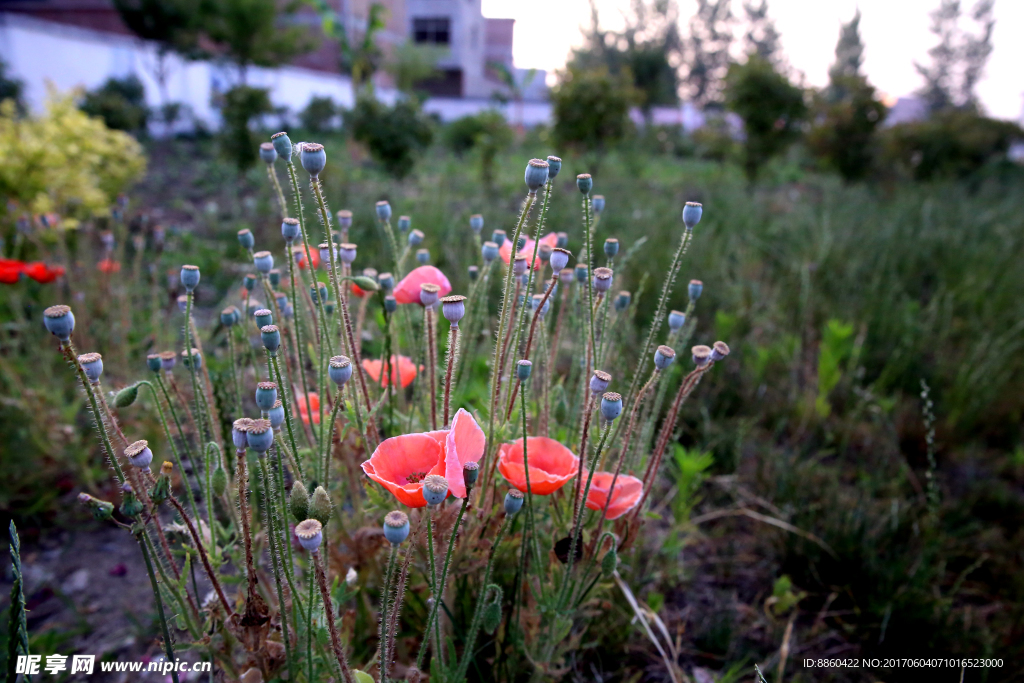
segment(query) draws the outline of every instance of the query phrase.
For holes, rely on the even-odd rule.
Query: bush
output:
[[[143,84],[134,74],[123,79],[110,78],[100,87],[85,94],[81,107],[85,113],[102,118],[108,128],[132,132],[140,132],[144,130],[149,116],[149,110],[145,103],[145,89]]]
[[[1024,131],[1015,123],[988,118],[969,111],[950,111],[934,115],[929,120],[896,125],[884,132],[882,144],[884,159],[887,165],[893,165],[916,180],[968,176],[987,164],[1002,159],[1013,142],[1024,138]]]
[[[13,100],[20,112],[24,112],[24,104],[22,98],[24,85],[19,79],[7,77],[7,65],[0,59],[0,102],[9,99]]]
[[[414,100],[403,100],[390,107],[372,97],[359,97],[353,109],[345,114],[345,123],[355,140],[366,145],[374,159],[383,166],[388,173],[397,178],[403,178],[411,172],[417,155],[432,143],[433,131],[428,119],[424,115]]]
[[[555,138],[562,146],[601,152],[625,138],[632,128],[628,110],[637,101],[632,84],[623,78],[613,77],[605,67],[588,70],[570,69],[562,74],[559,85],[551,91],[555,119],[554,132]]]
[[[862,76],[840,77],[832,89],[839,97],[831,99],[826,96],[819,97],[816,104],[817,116],[815,124],[808,137],[808,145],[824,166],[839,173],[847,181],[859,180],[866,176],[874,163],[877,155],[876,129],[887,114],[885,106],[875,98],[875,90]]]
[[[336,105],[331,97],[323,97],[313,96],[308,104],[299,114],[299,118],[302,128],[314,133],[323,133],[328,132],[336,128],[336,118],[340,112],[340,108]]]
[[[479,151],[481,159],[481,178],[485,184],[490,185],[492,181],[494,162],[497,154],[507,149],[513,142],[513,133],[502,114],[494,110],[487,110],[475,115],[463,117],[451,123],[445,131],[446,144],[458,155],[462,155],[475,149]]]
[[[224,157],[234,162],[240,171],[244,170],[254,165],[258,157],[258,148],[262,139],[251,130],[250,124],[253,118],[273,111],[270,101],[268,90],[241,85],[232,88],[224,93],[221,109],[223,128],[221,136],[221,150]]]

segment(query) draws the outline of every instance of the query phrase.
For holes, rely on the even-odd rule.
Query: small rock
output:
[[[61,587],[63,592],[67,594],[71,594],[80,592],[86,589],[89,584],[89,571],[85,567],[74,572],[66,578]]]

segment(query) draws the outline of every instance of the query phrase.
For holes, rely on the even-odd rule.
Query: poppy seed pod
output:
[[[188,296],[183,294],[177,297],[177,302],[180,312],[183,313],[187,310],[188,300]]]
[[[626,310],[629,306],[631,302],[631,293],[623,290],[618,293],[615,299],[614,303],[615,311],[620,312]]]
[[[124,454],[133,466],[139,469],[148,469],[153,457],[152,451],[148,446],[147,440],[139,440],[129,445],[124,448]]]
[[[611,269],[604,267],[599,267],[594,269],[593,286],[595,291],[601,293],[606,292],[611,288],[613,281],[613,272]]]
[[[182,361],[186,368],[192,368],[194,362],[194,366],[198,371],[202,366],[202,356],[200,352],[197,348],[192,348],[190,354],[183,350],[181,353]]]
[[[507,234],[504,230],[497,229],[492,232],[491,240],[499,249],[504,243],[507,238]]]
[[[269,165],[273,164],[277,160],[278,154],[272,143],[268,142],[262,142],[259,147],[259,155],[262,161]]]
[[[517,489],[510,489],[507,493],[504,500],[504,508],[506,515],[514,515],[522,509],[524,502],[524,496],[522,492]]]
[[[405,513],[396,510],[388,513],[384,519],[383,529],[385,537],[392,545],[396,546],[405,541],[409,534],[410,530],[410,525],[408,517]]]
[[[283,219],[281,229],[282,237],[288,242],[290,242],[298,237],[300,233],[300,227],[297,219],[289,217]]]
[[[250,229],[246,228],[238,231],[237,236],[238,241],[242,248],[248,250],[252,250],[255,243],[254,237]]]
[[[177,355],[172,351],[166,351],[159,354],[160,357],[161,367],[166,373],[170,373],[176,365]]]
[[[254,316],[255,323],[258,328],[273,324],[273,317],[272,312],[268,309],[262,308],[255,311]]]
[[[269,450],[274,441],[274,435],[270,421],[265,419],[254,419],[248,426],[246,433],[246,439],[248,447],[257,452],[262,454]]]
[[[702,204],[695,202],[687,202],[684,207],[682,214],[682,218],[685,226],[688,230],[692,230],[700,221],[702,216]]]
[[[691,351],[694,364],[699,368],[705,366],[710,360],[712,349],[705,345],[697,345],[692,347]]]
[[[261,410],[266,411],[270,410],[278,399],[278,391],[277,384],[273,382],[258,382],[255,394],[255,401],[257,405]]]
[[[300,149],[300,162],[304,169],[309,173],[311,177],[316,178],[325,167],[327,159],[324,147],[318,143],[303,143]]]
[[[243,279],[243,286],[246,290],[251,292],[255,288],[256,282],[256,276],[253,274],[246,274]]]
[[[423,480],[423,495],[428,505],[437,505],[443,502],[447,495],[449,486],[447,480],[441,475],[434,474],[426,476]]]
[[[670,366],[674,361],[676,355],[675,350],[668,346],[664,345],[660,345],[656,350],[654,356],[654,362],[657,370],[663,370]]]
[[[278,155],[288,163],[292,163],[290,159],[292,152],[292,143],[286,132],[279,132],[271,136],[271,141]]]
[[[688,296],[691,301],[695,301],[699,299],[702,293],[703,287],[702,281],[698,280],[690,280],[688,287]]]
[[[384,200],[376,202],[375,208],[377,217],[382,221],[389,221],[392,215],[392,209],[388,201]]]
[[[247,432],[250,425],[253,421],[251,418],[240,418],[233,421],[231,434],[233,443],[237,451],[244,451],[247,446]]]
[[[566,249],[568,244],[568,236],[566,232],[557,232],[556,235],[556,247]]]
[[[482,256],[486,264],[494,261],[500,254],[499,247],[494,241],[488,241],[483,243],[481,250]]]
[[[582,194],[587,195],[591,192],[593,185],[593,180],[591,174],[579,174],[577,177],[577,187]]]
[[[567,267],[569,259],[573,255],[568,250],[562,247],[557,247],[551,251],[550,259],[550,263],[553,273],[559,273]]]
[[[420,287],[420,301],[423,306],[430,307],[437,303],[440,289],[438,285],[431,283],[423,283]]]
[[[516,367],[517,377],[521,382],[525,382],[530,378],[532,371],[532,362],[528,360],[519,360]]]
[[[479,464],[476,462],[468,462],[463,465],[463,473],[464,481],[467,487],[467,488],[475,484],[479,476]]]
[[[686,314],[677,310],[672,310],[668,316],[668,323],[671,331],[675,332],[681,329],[684,325],[686,321]]]
[[[338,221],[339,227],[346,230],[351,227],[353,217],[351,211],[343,209],[338,211],[336,215]]]
[[[562,270],[559,274],[559,282],[564,285],[568,286],[573,282],[575,278],[574,271],[567,268]]]
[[[397,300],[394,295],[389,294],[384,297],[384,306],[385,310],[389,313],[394,313],[397,309]]]
[[[103,363],[101,354],[93,352],[79,355],[77,359],[89,380],[94,384],[98,383],[103,371]]]
[[[261,328],[260,332],[261,336],[261,340],[265,348],[273,355],[279,349],[281,341],[279,328],[275,325],[271,324]]]
[[[442,307],[442,313],[451,325],[452,329],[459,329],[458,323],[465,316],[465,305],[466,297],[461,295],[450,295],[441,299]]]
[[[425,265],[429,263],[430,258],[430,254],[429,250],[425,248],[417,249],[416,255],[416,259],[421,265]]]
[[[528,267],[528,263],[526,257],[517,256],[513,263],[513,271],[514,275],[519,276],[526,274]]]
[[[538,255],[542,263],[548,263],[550,260],[552,252],[552,248],[550,245],[541,243],[538,249]]]
[[[610,258],[614,257],[618,253],[619,249],[619,241],[615,238],[607,238],[604,244],[604,252],[606,256]]]
[[[471,229],[474,233],[479,234],[482,230],[484,226],[484,217],[480,214],[475,214],[470,217],[469,222]]]
[[[301,547],[312,554],[317,554],[323,539],[322,529],[322,525],[318,520],[310,518],[303,521],[296,525],[295,530],[295,534]]]
[[[548,176],[550,180],[556,177],[560,171],[562,166],[562,159],[556,156],[549,155],[547,156],[548,168]]]
[[[331,261],[330,243],[324,242],[318,245],[318,249],[321,262],[325,264],[329,269]],[[338,251],[335,245],[334,252],[335,256],[337,256]]]
[[[254,254],[254,265],[259,272],[263,274],[268,274],[273,269],[274,261],[272,254],[268,251],[261,251]]]
[[[595,370],[590,380],[589,387],[591,392],[595,395],[601,394],[605,392],[610,384],[611,379],[611,375],[605,371]]]
[[[548,179],[549,163],[546,161],[538,159],[531,159],[527,165],[525,173],[525,182],[531,194],[535,194],[539,189],[545,185]]]
[[[602,395],[600,408],[602,416],[609,423],[613,421],[621,414],[623,407],[622,399],[621,395],[615,392],[607,392]]]
[[[406,232],[410,229],[411,225],[411,219],[408,215],[403,215],[398,218],[397,225],[398,229],[402,232]]]
[[[183,285],[188,292],[192,292],[198,285],[200,281],[200,272],[198,267],[193,265],[183,265],[181,270],[180,277],[181,284]]]
[[[725,342],[717,341],[713,345],[711,355],[711,360],[715,362],[722,360],[730,354],[730,348]]]
[[[527,238],[525,235],[521,235],[518,239],[517,247],[517,251],[522,251],[525,247],[527,242]]]
[[[277,430],[283,425],[286,417],[283,406],[283,402],[281,400],[277,400],[272,408],[266,412],[271,423],[272,429]]]
[[[468,276],[471,282],[475,282],[478,278],[479,274],[479,269],[477,265],[472,265],[468,267]]]
[[[276,287],[280,285],[281,279],[281,270],[275,268],[270,271],[268,275],[268,279],[272,287]]]
[[[350,359],[343,355],[338,355],[330,358],[328,371],[329,377],[338,387],[342,387],[348,382],[352,375],[353,369]]]
[[[154,372],[158,372],[161,368],[161,363],[159,354],[147,354],[147,366],[150,371]]]
[[[576,281],[582,283],[586,282],[588,278],[588,267],[586,264],[582,264],[578,263],[575,267],[575,273]]]
[[[605,207],[605,197],[602,195],[594,195],[591,200],[592,204],[592,208],[595,214],[601,214]]]
[[[344,263],[349,264],[353,263],[356,258],[357,252],[357,245],[350,243],[342,243],[337,246],[339,259],[340,258]]]
[[[414,229],[409,232],[407,240],[410,247],[417,247],[423,242],[424,238],[424,234],[421,230]]]
[[[395,283],[393,274],[389,272],[380,273],[378,277],[378,282],[381,288],[385,292],[389,292],[394,289]]]
[[[237,308],[233,306],[222,309],[220,316],[221,323],[226,327],[232,327],[238,321],[240,314]]]

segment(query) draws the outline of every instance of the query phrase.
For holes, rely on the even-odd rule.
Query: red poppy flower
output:
[[[393,437],[381,442],[369,460],[363,462],[361,466],[368,477],[385,487],[404,505],[414,508],[425,507],[427,503],[422,494],[423,479],[430,474],[444,475],[445,465],[444,451],[438,439],[428,434],[419,433]]]
[[[391,367],[395,369],[395,378],[389,382],[396,387],[401,380],[401,388],[405,388],[411,384],[417,374],[417,368],[411,359],[405,356],[393,356],[391,358]],[[388,368],[381,359],[362,359],[362,366],[367,375],[375,381],[380,383],[383,388],[389,384]]]
[[[393,290],[393,294],[399,304],[420,303],[420,286],[425,283],[435,284],[440,288],[439,297],[447,296],[452,290],[449,280],[438,268],[430,265],[424,265],[413,270],[401,280]]]
[[[24,263],[18,260],[4,259],[0,259],[0,283],[5,284],[16,284],[24,267]]]
[[[527,443],[527,456],[529,468],[530,492],[539,495],[549,495],[559,489],[576,475],[579,464],[579,458],[558,441],[547,437],[529,437]],[[501,444],[499,451],[498,469],[510,484],[521,491],[526,492],[526,478],[523,463],[523,440],[519,439],[510,444]]]
[[[500,247],[499,252],[506,265],[510,263],[512,251],[512,245],[510,239],[505,239]],[[528,259],[533,255],[535,244],[533,239],[527,238],[523,249],[518,252],[516,256],[522,256]],[[553,248],[557,246],[558,238],[556,233],[552,232],[544,236],[540,241],[541,244],[546,244]],[[539,270],[542,264],[538,256],[534,261],[534,269]]]
[[[351,293],[358,298],[363,298],[366,294],[366,292],[353,282],[350,287]]]
[[[22,271],[23,273],[40,283],[45,284],[52,282],[65,273],[64,269],[59,266],[48,266],[41,262],[33,262],[25,265]]]
[[[638,478],[624,474],[620,474],[615,482],[615,490],[611,497],[611,502],[608,507],[607,520],[614,520],[633,509],[638,503],[643,492],[643,482]],[[586,502],[587,509],[599,511],[604,509],[609,497],[609,489],[614,478],[614,473],[608,472],[594,472]]]
[[[307,265],[306,260],[305,247],[296,247],[296,252],[298,255],[296,262],[300,269],[305,269]],[[310,256],[313,264],[313,268],[315,269],[319,268],[320,262],[319,253],[317,249],[311,248],[310,251]]]
[[[108,258],[101,260],[98,264],[98,268],[102,273],[111,274],[119,272],[121,268],[120,262]]]
[[[297,406],[300,417],[304,424],[310,424],[311,416],[313,424],[320,424],[320,418],[319,411],[320,405],[320,401],[318,393],[314,392],[309,392],[309,410],[312,411],[312,417],[307,410],[306,395],[300,392],[296,392],[296,397],[295,402]]]
[[[435,439],[442,447],[444,451],[445,468],[443,475],[449,483],[449,491],[455,498],[465,498],[466,491],[463,468],[466,463],[479,461],[483,457],[486,440],[484,433],[470,413],[461,407],[452,419],[450,429],[427,432],[427,435]]]

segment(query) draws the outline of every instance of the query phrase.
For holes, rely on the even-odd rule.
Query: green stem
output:
[[[606,443],[611,429],[610,425],[604,429],[597,449],[590,462],[589,471],[586,484],[582,494],[582,498],[579,504],[579,510],[573,531],[566,568],[559,596],[559,606],[565,605],[565,593],[569,585],[575,557],[575,551],[579,541],[587,496],[588,497],[594,473],[594,466]]]
[[[277,523],[277,514],[271,492],[273,485],[267,469],[265,454],[258,454],[257,459],[261,473],[264,502],[266,509],[267,535],[271,553],[272,567],[275,580],[283,638],[286,651],[286,658],[291,679],[297,671],[291,650],[291,644],[281,576],[282,572],[279,566],[281,562],[276,531]]]
[[[585,221],[585,233],[587,274],[589,280],[593,278],[593,252],[591,223],[590,212],[590,199],[589,193],[583,197],[583,210]],[[589,321],[590,345],[590,357],[594,363],[594,368],[596,368],[596,336],[593,312],[594,308],[594,302],[593,298],[594,294],[591,282],[583,283],[587,290],[590,315],[588,315]]]
[[[276,354],[269,354],[269,360],[272,370],[276,377],[278,385],[282,389],[280,393],[285,414],[285,423],[289,439],[289,443],[292,453],[295,457],[296,466],[300,468],[297,474],[299,478],[304,478],[298,458],[298,452],[294,435],[290,407],[290,400],[288,394],[290,390],[290,385],[284,384],[282,379],[279,360]]]
[[[229,355],[232,374],[232,382],[235,394],[236,410],[236,415],[242,415],[243,411],[243,405],[237,366],[236,356],[233,339],[234,335],[233,331],[234,327],[229,327],[227,331],[228,344],[229,348]]]
[[[511,516],[507,516],[500,527],[490,551],[488,563],[485,570],[473,617],[463,653],[463,657],[453,680],[464,680],[470,663],[474,657],[474,647],[479,631],[485,603],[489,592],[489,583],[495,558],[500,544],[504,537],[510,523]]]
[[[161,627],[164,640],[165,652],[169,662],[175,662],[175,657],[172,642],[164,611],[163,602],[161,597],[158,583],[153,568],[151,559],[145,543],[142,539],[142,528],[140,527],[135,533],[138,542],[144,558],[157,606],[158,617]],[[178,683],[178,676],[176,670],[171,671],[173,683]]]
[[[197,505],[187,479],[185,473],[180,456],[176,448],[158,395],[152,384],[149,381],[143,380],[138,384],[147,386],[152,393],[164,431],[166,435],[176,466],[181,474],[192,511],[196,519],[199,518]],[[157,382],[160,383],[159,375],[157,375]]]
[[[388,616],[390,597],[390,588],[396,560],[396,550],[397,546],[392,544],[390,548],[389,559],[381,596],[381,603],[379,619],[379,661],[380,683],[387,683],[391,659],[387,647],[388,636],[387,631]]]

